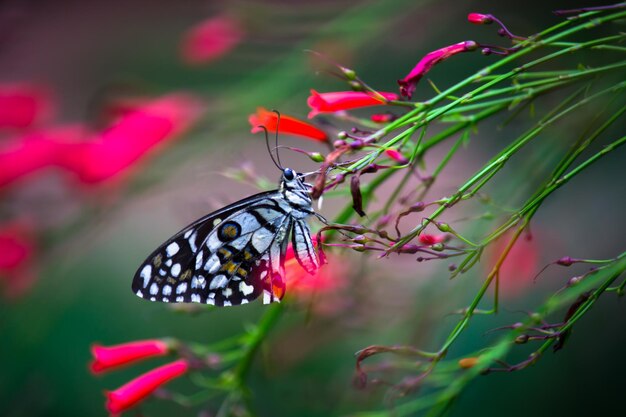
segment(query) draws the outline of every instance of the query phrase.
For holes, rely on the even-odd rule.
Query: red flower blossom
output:
[[[93,373],[99,373],[120,367],[127,364],[151,357],[166,355],[170,349],[166,342],[159,340],[143,340],[106,347],[98,345],[93,345],[91,349],[94,360],[89,367]]]
[[[43,87],[31,84],[10,84],[0,85],[0,128],[25,128],[50,118],[53,112],[52,100],[48,91]]]
[[[407,164],[410,160],[404,156],[400,151],[393,149],[387,149],[386,151],[385,149],[385,154],[392,159],[400,163],[401,164]]]
[[[349,91],[337,92],[319,93],[315,90],[311,90],[311,94],[306,103],[312,108],[307,118],[312,118],[320,113],[333,112],[371,106],[385,105],[387,100],[398,100],[397,94],[388,92],[379,92],[380,96],[384,97],[384,99],[376,96],[372,93]]]
[[[493,16],[492,16],[488,14],[474,13],[470,13],[467,18],[470,23],[477,24],[489,24],[493,22]]]
[[[419,236],[419,240],[422,244],[426,245],[430,245],[428,246],[435,244],[440,243],[446,240],[446,235],[444,234],[435,235],[429,234],[422,234]]]
[[[181,54],[184,61],[188,64],[193,65],[204,64],[213,61],[227,53],[235,47],[245,35],[238,21],[229,16],[218,16],[206,20],[191,29],[184,35],[181,47]]]
[[[97,136],[95,140],[76,143],[65,143],[62,148],[57,154],[57,164],[75,173],[82,182],[90,184],[99,183],[110,179],[125,171],[160,143],[173,139],[188,129],[197,118],[200,111],[200,104],[191,97],[179,94],[172,94],[150,102],[124,115],[109,128]]]
[[[442,48],[431,52],[424,56],[411,71],[409,74],[399,81],[401,95],[406,97],[411,98],[417,83],[421,78],[437,64],[459,53],[476,50],[478,46],[475,41],[465,41]]]
[[[163,384],[186,373],[189,369],[189,363],[185,360],[178,360],[154,369],[130,381],[114,391],[106,392],[107,399],[106,406],[107,410],[113,414],[118,414],[136,405],[152,393]]]
[[[249,122],[252,127],[251,132],[254,133],[262,132],[264,130],[259,126],[265,126],[269,132],[276,132],[277,124],[279,132],[289,134],[301,136],[313,139],[319,141],[327,141],[328,137],[325,132],[308,123],[287,115],[281,115],[279,124],[277,114],[259,106],[256,113],[249,116]]]
[[[22,294],[30,288],[34,282],[35,274],[32,267],[32,261],[35,250],[35,244],[27,227],[23,224],[12,222],[0,225],[0,278],[2,278],[5,295],[10,298],[14,298]]]

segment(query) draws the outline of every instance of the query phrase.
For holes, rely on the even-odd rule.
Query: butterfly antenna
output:
[[[278,169],[282,171],[283,169],[279,163],[275,159],[269,144],[269,137],[268,130],[265,126],[261,125],[257,126],[263,129],[265,134],[265,136],[266,146],[269,154],[273,162]]]
[[[280,160],[280,157],[278,149],[278,135],[280,123],[281,116],[279,111],[278,111],[274,109],[272,110],[277,116],[276,130],[275,137],[275,143],[276,155],[278,163],[282,171],[282,164]]]

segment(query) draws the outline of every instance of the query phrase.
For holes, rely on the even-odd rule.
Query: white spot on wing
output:
[[[205,265],[204,264],[204,268],[209,274],[213,274],[217,272],[221,266],[221,264],[219,258],[217,254],[213,254],[207,261]],[[198,269],[199,268],[197,262],[196,265],[196,269]]]
[[[169,296],[171,294],[172,288],[170,285],[165,285],[162,290],[162,294],[165,296]]]
[[[191,234],[192,232],[193,234],[193,229],[191,229],[186,232],[185,233],[183,236],[185,239],[188,239]]]
[[[232,303],[229,301],[224,301],[223,304],[223,306],[232,306]]]
[[[175,242],[171,242],[166,248],[166,253],[168,257],[171,257],[177,254],[180,248],[178,244]]]
[[[184,300],[184,296],[177,296],[176,298],[176,302],[183,302]]]
[[[185,282],[178,284],[176,291],[177,294],[181,294],[185,292],[187,289],[187,283]]]
[[[191,296],[191,300],[192,302],[196,302],[199,303],[200,301],[200,295],[198,294],[192,294]]]
[[[250,294],[254,291],[254,287],[251,285],[249,285],[242,281],[239,285],[239,289],[242,294],[246,295],[246,296]]]
[[[142,294],[141,290],[138,290],[136,293],[136,295],[143,298],[143,292]]]
[[[155,283],[153,283],[150,288],[150,290],[149,290],[151,295],[156,295],[158,292],[158,285]]]
[[[146,288],[149,282],[152,273],[152,269],[151,265],[145,265],[142,269],[140,273],[140,276],[143,280],[143,287]]]
[[[181,271],[181,264],[177,263],[178,264],[174,264],[171,269],[171,275],[175,278],[177,278],[179,275]]]
[[[227,285],[228,281],[227,277],[224,275],[219,275],[215,277],[214,277],[211,282],[209,286],[209,289],[213,290],[217,288],[222,288]]]
[[[223,296],[227,298],[229,298],[233,293],[232,289],[229,287],[228,287],[222,291]]]

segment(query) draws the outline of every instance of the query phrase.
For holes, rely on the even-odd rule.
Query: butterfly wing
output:
[[[279,203],[281,197],[277,190],[252,196],[210,214],[186,227],[154,251],[144,262],[136,273],[131,287],[138,296],[152,301],[171,302],[194,302],[223,306],[247,303],[266,291],[270,301],[277,301],[284,292],[282,264],[284,260],[287,239],[292,227],[292,219]],[[274,292],[282,286],[282,292]]]

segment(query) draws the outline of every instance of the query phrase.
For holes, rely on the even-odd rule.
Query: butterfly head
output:
[[[310,208],[311,204],[310,192],[312,186],[309,184],[304,182],[304,175],[297,173],[290,168],[283,168],[280,184],[280,190],[287,199],[292,202],[292,203]]]

